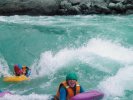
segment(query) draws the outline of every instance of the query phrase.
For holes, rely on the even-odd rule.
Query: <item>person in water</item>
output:
[[[83,88],[82,87],[77,81],[77,79],[78,79],[76,74],[74,73],[69,73],[66,77],[66,81],[65,81],[61,83],[60,83],[56,96],[55,95],[54,100],[71,100],[69,99],[77,94],[84,92]]]
[[[29,77],[29,76],[31,72],[32,71],[28,68],[30,67],[24,66],[23,65],[22,70],[24,75],[28,77]]]
[[[15,64],[14,67],[14,72],[16,76],[19,76],[24,75],[28,77],[29,76],[31,72],[29,68],[30,67],[24,66],[26,65],[23,66],[19,64]]]

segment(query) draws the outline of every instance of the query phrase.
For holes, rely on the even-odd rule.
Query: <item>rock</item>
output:
[[[70,2],[66,1],[62,1],[60,5],[61,9],[69,9],[73,6],[72,5]]]
[[[82,0],[69,0],[69,1],[72,5],[76,5],[81,3]]]
[[[130,13],[133,9],[133,0],[0,0],[0,15],[11,15],[15,14],[32,15],[58,15],[80,14],[110,14],[123,13],[121,14],[128,12]]]
[[[39,14],[43,14],[50,15],[56,14],[57,11],[59,7],[59,2],[58,2],[55,0],[36,0],[38,1],[34,0],[2,0],[0,3],[0,14],[34,14],[32,15],[36,14],[35,15]],[[2,2],[3,1],[5,2]]]
[[[111,3],[107,6],[111,9],[120,10],[125,10],[125,4],[124,6],[121,2],[119,3],[114,4],[116,3]]]
[[[133,9],[133,5],[131,4],[127,4],[126,7],[126,9]]]
[[[127,0],[112,0],[109,2],[117,3],[121,2],[125,2]]]
[[[79,5],[81,9],[82,10],[91,9],[91,3],[83,3]]]
[[[105,2],[103,1],[105,0],[97,1],[94,0],[92,3],[92,8],[96,10],[97,12],[104,13],[110,13],[110,9],[107,7],[107,3]]]
[[[80,9],[80,7],[78,6],[73,6],[68,10],[70,12],[68,13],[72,15],[81,14]]]
[[[133,10],[128,10],[127,9],[126,14],[133,14]]]
[[[59,9],[58,12],[59,15],[67,15],[68,14],[68,10],[66,9]]]
[[[126,0],[126,3],[129,4],[133,4],[133,0]]]

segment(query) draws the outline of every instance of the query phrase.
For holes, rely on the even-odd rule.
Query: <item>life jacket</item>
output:
[[[29,76],[31,72],[29,68],[27,66],[23,66],[22,69],[25,76],[26,74],[27,78]]]
[[[76,82],[76,91],[75,91],[68,85],[66,81],[65,81],[61,83],[58,90],[55,98],[57,98],[54,100],[59,100],[60,94],[59,89],[60,91],[61,86],[63,86],[66,90],[67,96],[66,94],[66,99],[69,100],[70,100],[70,98],[80,93],[80,86],[78,82]]]
[[[18,76],[22,75],[23,73],[22,69],[20,69],[18,65],[15,65],[14,67],[15,75]]]

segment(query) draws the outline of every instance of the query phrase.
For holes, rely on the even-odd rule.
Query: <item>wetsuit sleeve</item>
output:
[[[80,86],[80,93],[85,92],[82,86]]]
[[[26,74],[25,74],[28,78],[30,76],[31,72],[32,71],[28,68],[27,67]]]
[[[60,98],[59,96],[60,99],[58,100],[66,100],[66,91],[64,87],[61,87],[59,93],[60,91]]]

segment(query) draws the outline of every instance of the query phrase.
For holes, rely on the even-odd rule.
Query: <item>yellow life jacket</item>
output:
[[[67,95],[66,98],[68,100],[70,100],[70,98],[77,94],[81,93],[80,92],[80,86],[78,82],[76,82],[76,91],[73,90],[67,83],[66,81],[65,81],[61,83],[58,90],[56,95],[56,99],[54,100],[59,100],[60,94],[59,90],[62,85],[66,90]],[[75,94],[73,93],[75,92]]]

